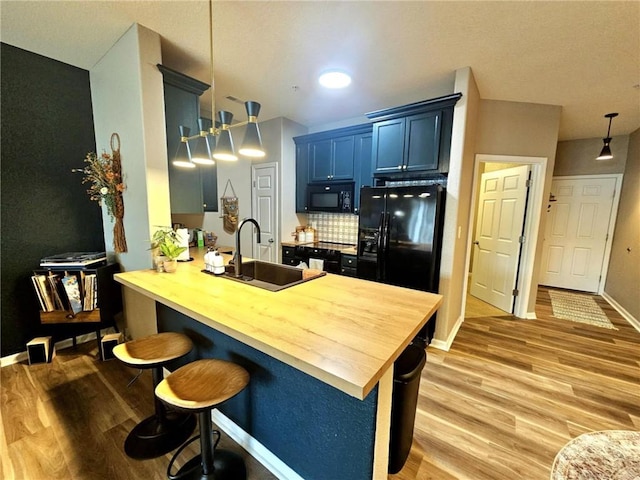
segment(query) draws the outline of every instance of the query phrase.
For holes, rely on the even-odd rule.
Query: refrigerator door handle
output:
[[[390,213],[386,213],[381,217],[382,225],[382,238],[380,243],[381,245],[381,252],[380,256],[382,261],[380,270],[381,272],[381,281],[386,281],[387,277],[386,266],[386,262],[388,254],[389,236],[390,232],[389,228],[390,218]]]
[[[376,241],[377,245],[376,254],[376,281],[380,281],[383,276],[383,269],[382,271],[383,263],[383,250],[384,218],[384,212],[380,212],[380,218],[377,233],[377,237]]]

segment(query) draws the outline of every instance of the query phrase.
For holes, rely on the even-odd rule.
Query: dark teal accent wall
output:
[[[41,256],[72,251],[100,251],[105,250],[101,213],[96,203],[89,200],[81,174],[70,172],[73,167],[82,167],[85,153],[96,150],[90,89],[89,72],[0,42],[1,122],[1,188],[0,192],[1,210],[1,355],[5,356],[26,350],[25,343],[36,336],[53,334],[56,339],[68,337],[71,329],[40,326],[37,302],[30,281],[31,270],[38,267]]]
[[[158,330],[182,332],[189,336],[195,344],[194,351],[179,363],[172,365],[172,369],[198,358],[218,358],[236,363],[247,369],[251,376],[250,385],[241,393],[221,406],[221,411],[306,480],[363,480],[372,478],[377,398],[377,386],[363,402],[271,357],[208,327],[164,305],[157,304]]]

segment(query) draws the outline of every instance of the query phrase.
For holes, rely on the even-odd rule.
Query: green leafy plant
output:
[[[188,249],[186,247],[180,246],[180,239],[176,231],[169,227],[159,227],[154,233],[151,240],[151,245],[150,249],[159,249],[162,254],[170,260],[175,260],[182,253]]]

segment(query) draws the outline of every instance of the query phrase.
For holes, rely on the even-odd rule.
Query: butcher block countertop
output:
[[[174,309],[312,376],[358,399],[364,399],[441,304],[442,296],[338,275],[330,274],[275,292],[202,273],[204,251],[191,250],[195,261],[179,264],[176,273],[159,273],[154,270],[141,270],[117,274],[113,277],[123,285]]]

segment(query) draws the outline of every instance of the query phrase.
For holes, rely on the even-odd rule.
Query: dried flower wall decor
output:
[[[126,187],[123,181],[120,153],[120,139],[118,133],[112,133],[110,144],[112,151],[112,155],[104,152],[99,156],[93,152],[89,152],[84,160],[86,164],[84,168],[71,170],[75,172],[80,172],[84,174],[83,183],[91,183],[87,192],[92,200],[97,201],[99,205],[105,204],[111,220],[115,221],[114,230],[114,249],[116,253],[127,253],[127,247],[123,222],[124,213],[123,192]]]

